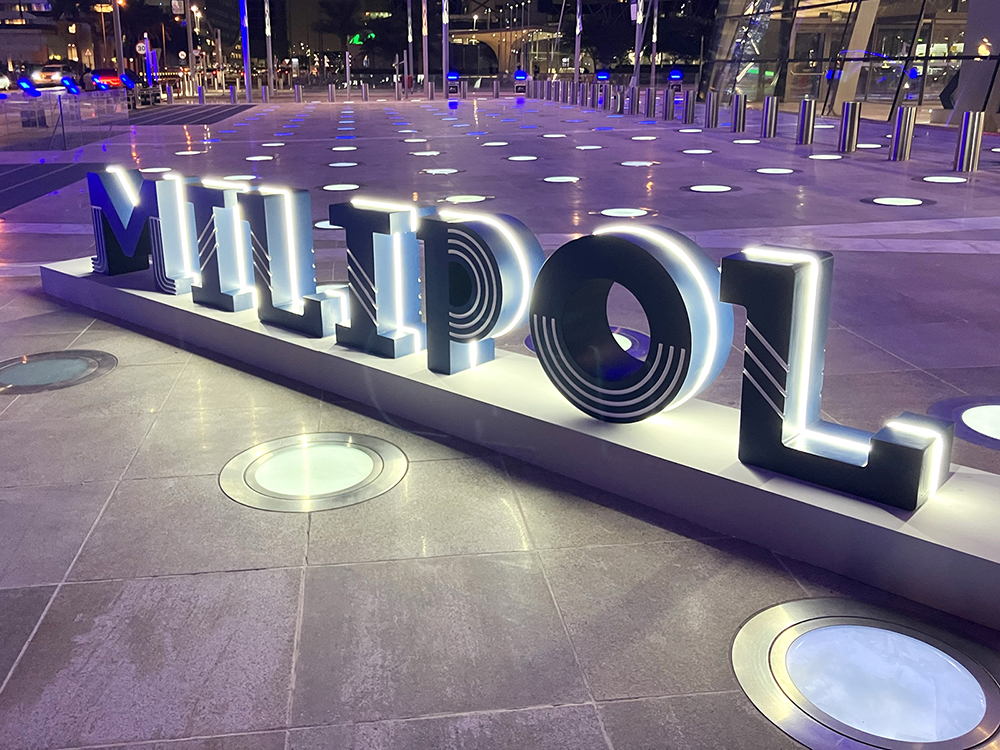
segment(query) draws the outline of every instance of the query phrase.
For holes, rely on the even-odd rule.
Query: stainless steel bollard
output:
[[[668,87],[664,92],[664,100],[662,112],[662,119],[665,121],[674,121],[676,118],[676,108],[675,91],[671,88]]]
[[[578,91],[576,104],[581,107],[586,107],[588,98],[588,87],[586,83],[581,82],[578,87]]]
[[[492,83],[492,87],[493,99],[500,99],[500,83],[499,79],[494,79]]]
[[[984,127],[985,112],[981,111],[970,111],[964,113],[955,155],[955,172],[974,172],[978,170]]]
[[[695,120],[695,105],[697,92],[693,89],[686,89],[683,95],[683,123],[687,125],[694,124]]]
[[[235,86],[231,85],[229,87],[230,100],[231,104],[237,104],[237,94]]]
[[[778,113],[778,98],[775,96],[766,96],[763,101],[761,129],[761,138],[775,138],[777,133]]]
[[[705,128],[717,128],[719,124],[719,118],[720,96],[718,92],[709,90],[706,94],[705,103]]]
[[[270,87],[262,83],[260,86],[261,100],[264,103],[268,103],[270,100]]]
[[[844,101],[842,110],[841,127],[838,143],[838,153],[851,153],[856,152],[860,125],[861,101]]]
[[[468,98],[468,80],[460,80],[459,83],[459,90],[460,98],[464,99]]]
[[[328,101],[332,103],[336,101],[335,84],[331,83],[332,84],[328,84]]]
[[[804,99],[800,105],[797,129],[796,142],[799,145],[811,145],[814,139],[816,108],[816,100],[812,99]]]
[[[625,99],[627,106],[626,112],[630,115],[634,115],[638,113],[638,93],[639,91],[637,87],[629,87],[626,92]]]
[[[394,87],[394,97],[396,101],[401,101],[403,97],[402,85],[402,81],[396,80]]]
[[[600,98],[601,102],[601,109],[606,110],[611,110],[611,88],[610,84],[601,84],[601,94]]]
[[[646,88],[645,111],[645,116],[648,118],[655,118],[657,91],[655,88]]]
[[[197,92],[198,96],[199,104],[205,104],[205,94],[203,86],[199,85],[197,88]]]
[[[547,79],[544,83],[544,98],[547,102],[552,100],[552,81]]]
[[[432,81],[428,83],[427,91],[428,93],[428,100],[435,100],[435,85]]]
[[[580,91],[580,86],[574,86],[572,83],[568,84],[569,90],[568,104],[572,105],[577,105]]]
[[[888,160],[893,161],[905,161],[910,159],[914,129],[916,121],[917,107],[909,105],[898,106],[892,137]]]
[[[747,97],[743,94],[734,94],[732,99],[731,128],[732,132],[737,133],[745,132],[746,128],[746,119]]]
[[[571,81],[563,81],[560,92],[560,102],[564,104],[568,104],[570,97]]]
[[[368,83],[361,83],[361,93],[363,102],[367,102],[369,99],[369,87]],[[298,85],[296,88],[297,96],[298,94]]]
[[[591,109],[598,110],[600,99],[600,89],[598,83],[593,83],[589,85],[589,90],[587,106]]]
[[[302,85],[296,84],[294,88],[294,95],[296,103],[302,103]]]
[[[625,96],[625,90],[624,86],[615,86],[616,89],[614,101],[614,114],[624,114]]]
[[[168,84],[166,86],[166,98],[167,104],[173,104],[174,94],[172,85]]]

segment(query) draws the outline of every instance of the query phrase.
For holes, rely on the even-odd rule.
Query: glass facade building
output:
[[[728,97],[733,93],[746,94],[751,102],[773,94],[788,104],[808,97],[820,101],[821,111],[838,112],[842,101],[857,100],[869,103],[865,110],[890,116],[896,106],[907,104],[920,106],[925,119],[947,122],[955,111],[984,110],[996,114],[1000,90],[1000,4],[995,0],[721,0],[702,85]]]

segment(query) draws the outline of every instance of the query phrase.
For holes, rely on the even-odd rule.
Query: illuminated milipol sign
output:
[[[683,405],[710,385],[724,366],[734,339],[734,304],[747,310],[738,457],[743,463],[911,511],[932,495],[949,475],[953,423],[906,412],[874,434],[822,420],[820,407],[833,258],[829,253],[757,246],[723,259],[721,272],[692,240],[669,229],[631,223],[613,224],[561,246],[547,260],[535,236],[516,218],[363,198],[329,206],[330,222],[347,230],[348,284],[316,287],[309,192],[227,181],[197,180],[170,173],[150,179],[136,171],[112,167],[88,176],[97,249],[94,272],[113,275],[153,268],[157,289],[166,294],[191,294],[194,302],[232,312],[255,308],[261,321],[315,337],[336,336],[336,343],[392,359],[425,351],[429,369],[448,376],[492,361],[495,340],[528,322],[541,366],[556,389],[581,412],[606,422],[631,423]],[[650,348],[644,360],[632,356],[615,341],[607,316],[608,293],[617,282],[637,297],[649,322]]]

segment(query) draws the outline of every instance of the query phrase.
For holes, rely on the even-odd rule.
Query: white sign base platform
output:
[[[695,400],[674,411],[634,424],[609,424],[586,417],[554,390],[535,358],[499,351],[495,361],[449,377],[428,371],[424,354],[390,361],[335,345],[332,338],[318,340],[259,323],[255,312],[225,313],[193,304],[189,296],[171,297],[153,291],[151,272],[109,277],[92,274],[89,258],[44,265],[40,272],[47,295],[289,379],[347,397],[559,473],[750,542],[988,626],[1000,625],[1000,476],[958,466],[937,494],[913,514],[884,507],[743,465],[737,460],[738,410]]]

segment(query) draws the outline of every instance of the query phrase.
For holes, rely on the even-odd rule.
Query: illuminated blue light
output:
[[[130,90],[135,88],[136,83],[127,72],[120,74],[120,79],[123,84]]]
[[[514,75],[515,80],[527,80],[527,73],[522,70],[517,70]]]
[[[80,95],[80,90],[74,80],[70,77],[63,77],[61,81],[62,85],[66,88],[69,93],[75,95]]]
[[[477,136],[485,135],[488,133],[485,131],[471,131],[466,133],[466,135]]]
[[[335,139],[354,139],[357,137],[353,135],[339,135],[335,137],[337,138]]]
[[[503,118],[502,117],[501,122],[516,122],[516,118]]]
[[[613,127],[607,126],[600,126],[602,127],[597,127],[593,129],[596,131],[613,131],[614,129]]]
[[[676,69],[672,69],[669,74],[669,80],[683,80],[683,71]]]
[[[597,80],[605,81],[610,79],[610,74],[606,71],[598,71],[595,76]]]
[[[459,73],[455,71],[452,71],[448,73],[448,80],[451,81],[458,81],[460,76]]]

